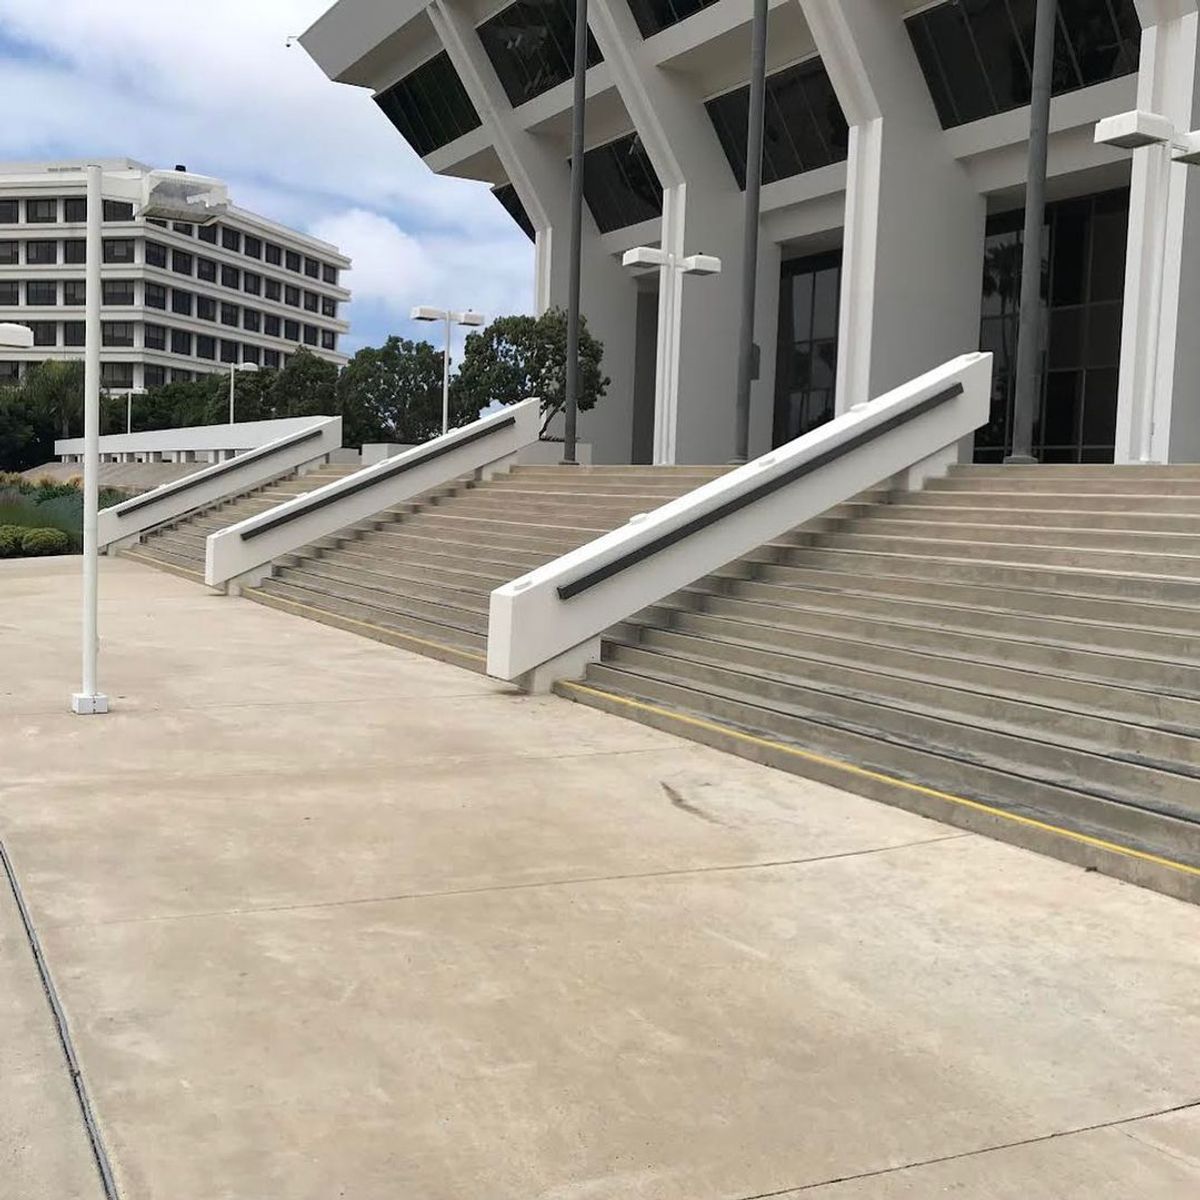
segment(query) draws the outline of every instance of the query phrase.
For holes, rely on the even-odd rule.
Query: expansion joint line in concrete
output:
[[[54,1020],[59,1041],[65,1057],[96,1165],[107,1200],[119,1200],[119,1193],[75,1050],[66,1016],[61,1004],[30,913],[22,892],[13,866],[4,844],[0,840],[0,862],[8,881],[37,971]]]

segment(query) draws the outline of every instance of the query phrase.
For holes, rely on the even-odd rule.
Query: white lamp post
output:
[[[467,327],[476,327],[483,326],[486,320],[484,316],[469,309],[463,312],[457,312],[450,310],[442,310],[426,306],[416,306],[411,311],[411,319],[425,321],[444,321],[443,386],[443,413],[442,434],[447,434],[449,426],[449,372],[451,324]]]
[[[239,364],[230,364],[229,416],[229,424],[235,423],[235,393],[236,373],[241,372],[254,373],[259,371],[258,365],[252,362],[245,361]]]
[[[144,395],[147,389],[141,388],[131,388],[127,393],[127,434],[132,433],[132,400],[135,395]]]
[[[1143,326],[1146,330],[1145,353],[1135,372],[1132,386],[1138,423],[1138,457],[1141,462],[1155,462],[1153,441],[1159,392],[1161,331],[1170,201],[1170,170],[1173,162],[1200,166],[1200,131],[1180,132],[1168,117],[1143,110],[1132,110],[1101,120],[1095,126],[1094,143],[1132,151],[1152,150],[1157,160],[1150,168],[1157,175],[1152,192],[1152,227],[1155,233],[1147,263],[1149,286],[1145,294],[1150,308]]]
[[[86,166],[87,206],[85,297],[84,464],[82,669],[82,689],[72,697],[72,711],[80,716],[109,712],[108,697],[97,689],[98,634],[98,498],[100,391],[102,212],[104,192],[135,204],[138,216],[203,225],[213,223],[228,207],[226,188],[216,180],[186,172],[152,171],[131,179],[114,173],[105,178],[100,166],[92,163]]]

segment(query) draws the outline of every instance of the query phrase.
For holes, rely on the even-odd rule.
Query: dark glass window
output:
[[[303,307],[308,312],[315,312],[319,311],[319,303],[320,299],[317,294],[309,291],[305,291]]]
[[[300,289],[292,285],[286,285],[284,289],[284,301],[288,306],[296,307],[300,307]]]
[[[106,387],[127,389],[133,387],[133,378],[134,368],[132,363],[115,363],[107,362],[101,364],[101,384]]]
[[[225,287],[235,289],[239,289],[241,280],[240,272],[238,268],[227,265],[222,265],[221,270],[221,284]]]
[[[329,297],[321,297],[321,312],[323,316],[327,318],[336,319],[338,306],[337,301]]]
[[[197,256],[197,277],[206,282],[216,282],[218,271],[218,265],[214,260],[204,257]]]
[[[239,343],[235,341],[231,341],[223,339],[220,344],[220,360],[224,363],[232,364],[239,362]]]
[[[320,265],[319,261],[311,258],[305,258],[304,263],[304,272],[306,276],[314,279],[318,279],[320,274]]]
[[[165,310],[167,306],[166,288],[161,285],[147,282],[144,286],[144,302],[147,307]]]
[[[214,224],[200,226],[197,231],[197,235],[200,240],[211,245],[216,245],[218,240],[218,226]]]
[[[33,334],[34,345],[40,347],[54,347],[57,343],[57,323],[52,321],[32,321],[25,322]]]
[[[584,190],[586,201],[602,234],[659,216],[662,210],[662,188],[639,137],[634,133],[586,152],[584,158]]]
[[[786,262],[782,265],[777,352],[773,445],[779,446],[813,430],[834,416],[842,253],[838,252]]]
[[[1029,104],[1036,0],[953,0],[910,17],[905,23],[943,127],[949,128]],[[1141,31],[1133,0],[1061,0],[1058,6],[1053,81],[1053,94],[1061,94],[1137,72]]]
[[[265,245],[265,256],[266,260],[269,264],[278,266],[282,264],[282,249],[279,245],[268,242]]]
[[[13,199],[0,199],[0,224],[11,224],[16,225],[19,221],[19,204],[17,200]]]
[[[63,242],[63,262],[69,264],[86,264],[86,239],[68,239]]]
[[[156,218],[147,218],[146,220],[148,224],[164,229],[168,228],[168,222],[162,219]]]
[[[278,369],[280,364],[280,351],[268,349],[263,351],[263,365],[268,368],[273,369]]]
[[[241,351],[241,361],[251,363],[258,365],[261,361],[261,352],[258,346],[248,344],[243,344]]]
[[[32,265],[52,265],[57,263],[58,243],[52,240],[31,240],[26,243],[26,263]]]
[[[127,347],[132,348],[134,343],[134,325],[129,322],[102,322],[102,345],[108,347]]]
[[[86,285],[84,280],[68,280],[63,282],[63,304],[67,306],[84,306],[86,302]]]
[[[26,201],[26,222],[31,223],[55,223],[57,219],[57,199],[30,199]]]
[[[16,382],[20,377],[20,363],[16,361],[0,361],[0,382]]]
[[[69,347],[83,347],[86,342],[86,325],[84,321],[68,321],[63,323],[63,345]]]
[[[265,295],[269,300],[278,301],[281,299],[282,291],[282,287],[279,281],[268,278],[265,282]]]
[[[300,254],[291,250],[285,252],[285,265],[287,270],[300,273],[302,265],[302,259]]]
[[[257,310],[249,308],[245,308],[242,313],[243,321],[243,328],[248,331],[258,333],[261,328],[261,313]]]
[[[284,323],[284,335],[285,339],[293,342],[299,342],[300,330],[299,323],[294,320],[286,320]]]
[[[20,303],[19,290],[19,283],[15,280],[8,280],[6,281],[0,281],[0,305],[13,306],[18,306]]]
[[[275,337],[279,337],[281,332],[281,321],[279,317],[268,313],[264,318],[264,333],[269,336]]]
[[[197,318],[202,320],[213,321],[217,320],[217,303],[214,298],[203,296],[197,297],[196,314]]]
[[[195,341],[195,352],[197,357],[210,360],[214,360],[216,356],[216,339],[210,335],[197,334]]]
[[[118,264],[132,263],[134,259],[134,248],[135,244],[132,239],[103,239],[103,263]]]
[[[764,184],[847,159],[849,130],[825,68],[820,59],[811,59],[769,76],[766,82],[762,179]],[[706,107],[740,188],[745,188],[749,85],[707,101]]]
[[[19,260],[19,242],[12,240],[0,241],[0,264],[11,265],[17,264]]]
[[[144,332],[143,339],[145,348],[155,350],[165,350],[167,342],[167,330],[165,326],[147,322],[143,325]]]
[[[241,248],[241,233],[237,230],[227,227],[222,227],[221,232],[221,244],[225,249],[238,252]]]
[[[168,252],[167,247],[160,243],[148,240],[145,243],[145,261],[148,266],[164,269],[167,265]]]
[[[147,388],[154,388],[163,386],[166,380],[166,368],[157,364],[146,364],[143,368],[143,385]]]
[[[492,187],[492,193],[530,240],[535,240],[536,234],[534,227],[512,184],[505,184]]]
[[[375,101],[392,123],[419,154],[424,157],[482,124],[446,52],[442,51],[399,82],[375,96]]]
[[[237,327],[240,323],[240,311],[238,306],[234,304],[222,303],[220,307],[220,317],[221,323],[228,326]]]
[[[191,316],[193,307],[193,293],[175,287],[172,291],[172,311],[178,315]]]
[[[58,302],[58,285],[56,281],[31,281],[26,284],[26,304],[32,306],[55,306]]]
[[[107,200],[103,200],[102,219],[107,222],[120,222],[134,220],[134,207],[132,203],[125,201]]]
[[[64,199],[64,221],[68,223],[82,223],[86,221],[87,211],[87,205],[86,198],[80,197],[69,197]]]
[[[171,383],[182,382],[191,382],[193,378],[193,372],[187,369],[172,368],[170,374]]]
[[[178,250],[172,251],[172,270],[178,273],[190,276],[193,272],[193,267],[194,257],[191,253]]]
[[[322,348],[329,351],[335,351],[337,344],[337,336],[335,332],[324,329],[321,333],[321,340]]]
[[[478,27],[477,31],[510,102],[516,106],[573,77],[575,13],[572,0],[518,0]],[[588,39],[588,67],[603,61],[602,55],[589,30]]]
[[[324,283],[336,286],[338,283],[338,269],[330,264],[322,264],[322,278]]]
[[[716,0],[629,0],[629,5],[643,37],[648,37],[687,18],[712,4]]]
[[[316,326],[305,324],[303,327],[303,342],[307,345],[318,345],[319,332]]]
[[[262,277],[256,273],[247,271],[243,273],[243,288],[246,293],[253,295],[261,295]]]
[[[171,351],[177,355],[190,356],[192,352],[193,335],[189,331],[175,329],[171,330]]]
[[[194,227],[191,223],[179,222],[172,222],[172,229],[176,232],[189,237],[194,235]]]
[[[1034,427],[1033,453],[1044,462],[1112,462],[1115,443],[1117,380],[1121,334],[1129,192],[1122,190],[1047,205],[1042,298],[1042,340],[1047,349],[1043,362],[1042,390]],[[1020,210],[989,219],[985,244],[981,347],[995,354],[990,422],[976,433],[975,456],[979,462],[1000,462],[1009,449],[1019,317],[1023,214]]]
[[[102,280],[102,305],[129,306],[134,305],[134,282],[130,280]]]
[[[245,235],[243,245],[243,253],[248,256],[259,260],[262,256],[263,243],[260,238],[249,235]]]

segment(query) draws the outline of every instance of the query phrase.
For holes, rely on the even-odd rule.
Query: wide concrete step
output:
[[[457,584],[442,584],[372,567],[348,564],[327,557],[309,558],[294,567],[280,567],[280,577],[288,577],[288,571],[301,570],[306,578],[320,578],[443,606],[460,607],[486,615],[491,589],[480,587],[467,588]]]
[[[572,465],[515,465],[504,478],[550,478],[574,480],[600,478],[664,479],[717,478],[732,469],[729,465],[688,465],[672,466],[642,465]]]
[[[478,545],[450,542],[443,538],[421,536],[407,532],[404,523],[394,528],[343,542],[341,548],[385,562],[426,565],[456,569],[468,569],[473,566],[480,570],[501,573],[515,571],[509,578],[516,578],[552,559],[556,553],[498,546],[485,543]]]
[[[537,482],[537,490],[546,494],[585,495],[618,499],[632,496],[644,501],[658,499],[662,502],[687,493],[708,480],[667,482],[603,480],[585,484],[571,480],[544,479]],[[530,481],[519,478],[501,478],[489,483],[486,488],[500,494],[509,490],[526,490]]]
[[[180,558],[187,559],[199,564],[202,572],[205,559],[204,542],[193,537],[181,536],[168,532],[149,537],[141,544],[148,549],[161,549]]]
[[[658,500],[651,500],[649,504],[574,496],[531,500],[523,493],[514,493],[513,498],[488,491],[482,491],[468,496],[459,496],[430,508],[431,512],[494,519],[518,519],[523,522],[540,523],[548,520],[553,524],[569,517],[571,524],[586,524],[590,522],[611,522],[622,523],[635,513],[650,511],[660,506]]]
[[[960,507],[1013,509],[1070,510],[1090,512],[1126,512],[1194,514],[1200,512],[1200,495],[1145,493],[1110,493],[1013,489],[1007,490],[982,490],[978,488],[941,489],[897,493],[895,498],[901,503],[937,507]]]
[[[387,557],[370,553],[369,542],[351,543],[308,556],[306,561],[327,563],[348,571],[356,571],[409,580],[415,583],[487,593],[527,572],[525,567],[485,569],[490,564],[480,563],[474,556],[452,559],[445,556],[429,556],[436,560],[431,563],[415,561],[410,557]]]
[[[1004,478],[1019,480],[1044,480],[1049,479],[1069,481],[1073,485],[1080,480],[1112,478],[1122,480],[1200,480],[1200,464],[1011,464],[999,465],[977,464],[958,464],[950,468],[950,476],[978,479]]]
[[[1046,476],[991,476],[983,477],[962,473],[952,473],[946,476],[930,480],[926,486],[931,492],[983,490],[992,493],[1006,493],[1027,496],[1035,494],[1108,495],[1133,497],[1144,495],[1167,497],[1200,497],[1200,475],[1185,477],[1162,476],[1144,477],[1101,474],[1088,474],[1070,478]]]
[[[1189,534],[1200,536],[1200,506],[1193,514],[1131,512],[1126,510],[1098,511],[1079,509],[992,508],[908,503],[909,494],[905,493],[894,503],[877,505],[857,514],[872,518],[953,527],[963,526],[1026,529],[1044,528],[1078,530]]]
[[[194,581],[203,581],[203,562],[199,563],[192,557],[176,553],[168,548],[148,543],[143,543],[120,551],[121,555],[142,563],[164,569]]]
[[[465,523],[449,526],[429,521],[423,513],[378,532],[377,537],[379,546],[400,545],[397,538],[418,537],[448,546],[473,547],[503,551],[528,551],[540,556],[539,562],[548,561],[577,547],[600,535],[594,532],[575,533],[547,532],[539,528],[510,524],[505,530],[471,527]]]

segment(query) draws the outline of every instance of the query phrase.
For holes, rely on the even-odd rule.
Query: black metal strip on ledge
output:
[[[511,415],[492,425],[465,435],[448,444],[436,447],[421,455],[367,478],[340,488],[336,493],[316,498],[305,504],[271,518],[241,533],[242,540],[247,541],[357,493],[373,487],[379,483],[396,477],[501,430],[509,428],[516,424],[516,417]]]
[[[147,495],[125,503],[117,508],[116,515],[120,518],[167,498],[176,496],[217,477],[225,471],[230,471],[271,456],[285,449],[290,449],[323,434],[323,426],[296,433],[276,444],[252,450],[220,464],[221,471],[202,471],[181,480],[165,489],[157,489]]]
[[[559,599],[568,600],[691,536],[771,494],[828,465],[832,462],[961,395],[964,389],[961,383],[956,383],[879,424],[761,484],[610,562],[557,588]]]

